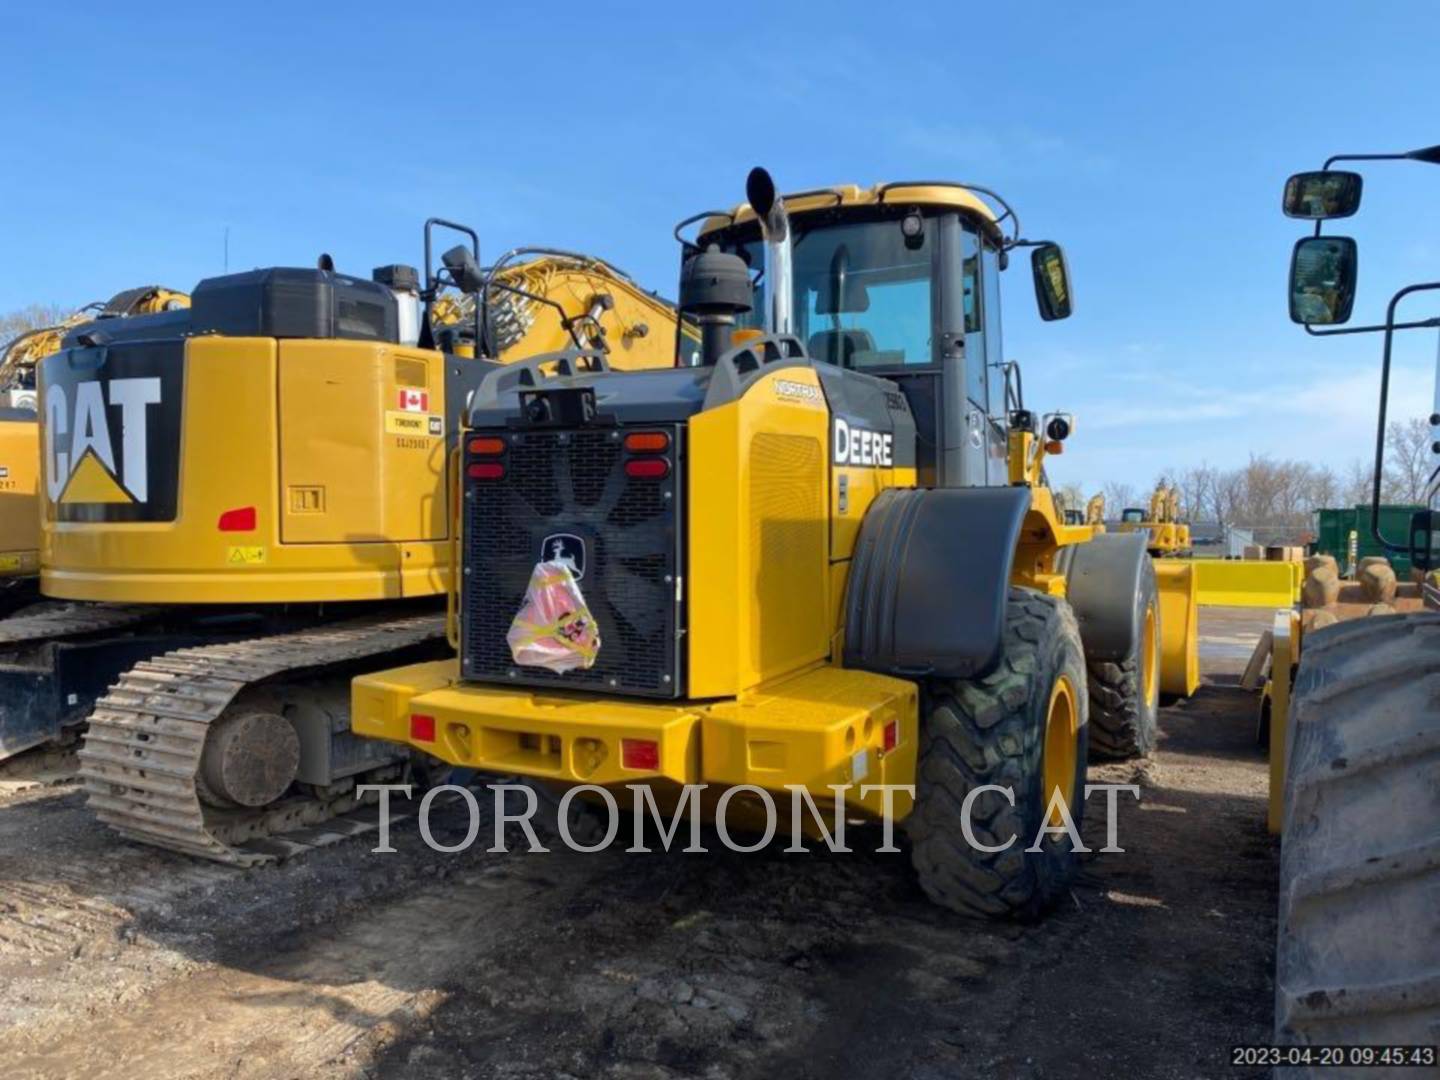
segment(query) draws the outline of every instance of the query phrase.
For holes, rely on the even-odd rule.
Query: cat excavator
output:
[[[338,272],[328,255],[313,269],[273,267],[201,280],[187,309],[71,327],[58,351],[38,362],[42,603],[0,622],[0,758],[55,740],[80,739],[80,778],[100,819],[131,839],[234,864],[258,864],[353,832],[357,782],[403,774],[406,755],[355,740],[346,731],[349,675],[430,653],[444,645],[444,599],[450,580],[454,491],[446,476],[462,410],[482,376],[553,335],[606,352],[617,368],[670,366],[678,317],[673,308],[598,260],[563,251],[523,252],[482,269],[475,230],[433,218],[424,230],[425,268],[380,266],[367,279]],[[431,236],[446,229],[467,239],[434,259]]]
[[[36,413],[36,365],[45,357],[59,350],[67,332],[80,324],[103,319],[125,318],[187,307],[189,295],[159,286],[144,286],[116,294],[111,300],[87,305],[56,324],[24,332],[0,347],[0,616],[35,600],[38,579],[40,524],[38,504],[39,430]]]

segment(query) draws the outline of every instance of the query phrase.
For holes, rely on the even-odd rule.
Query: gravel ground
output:
[[[53,767],[36,782],[11,769],[0,781],[0,1053],[8,1079],[28,1077],[655,1077],[1230,1076],[1228,1045],[1269,1041],[1277,844],[1264,832],[1265,766],[1252,744],[1254,698],[1233,687],[1233,665],[1216,655],[1209,684],[1192,700],[1163,710],[1161,747],[1150,763],[1091,768],[1092,779],[1139,784],[1141,800],[1120,802],[1120,853],[1091,855],[1071,897],[1042,924],[1022,926],[965,920],[927,904],[902,855],[877,853],[878,838],[852,833],[853,853],[670,854],[429,852],[411,821],[394,829],[395,854],[372,854],[373,837],[344,843],[281,866],[241,872],[116,842],[87,815],[81,795]],[[1226,641],[1266,626],[1264,612],[1225,621]],[[464,834],[458,808],[441,814],[441,838]],[[1104,842],[1098,813],[1085,826],[1093,847]]]

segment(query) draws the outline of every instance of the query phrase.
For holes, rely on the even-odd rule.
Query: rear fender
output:
[[[1029,487],[888,489],[872,503],[861,526],[846,587],[844,647],[844,666],[902,677],[973,678],[987,673],[998,660],[1010,579],[1020,530],[1032,498]]]

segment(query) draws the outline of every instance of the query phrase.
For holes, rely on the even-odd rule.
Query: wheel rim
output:
[[[1073,804],[1078,757],[1078,713],[1075,689],[1068,675],[1061,675],[1053,687],[1048,706],[1045,736],[1043,778],[1046,807],[1052,803],[1054,794],[1058,789],[1067,812]],[[1062,817],[1057,808],[1049,813],[1049,825],[1054,826],[1064,825]]]
[[[1142,643],[1143,700],[1147,705],[1155,699],[1158,666],[1157,625],[1155,607],[1153,603],[1146,607],[1143,626]]]

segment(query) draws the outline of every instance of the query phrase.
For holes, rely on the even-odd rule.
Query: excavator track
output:
[[[307,677],[330,667],[426,644],[445,637],[444,615],[430,614],[403,618],[363,619],[312,630],[177,650],[137,664],[96,704],[79,756],[81,781],[100,820],[131,840],[240,867],[264,864],[375,828],[374,815],[354,790],[357,784],[398,779],[404,763],[383,765],[318,795],[291,794],[257,809],[216,809],[200,797],[202,751],[211,726],[246,688],[282,677]]]
[[[96,604],[61,602],[42,602],[23,608],[0,622],[0,647],[22,645],[33,642],[49,641],[123,629],[142,624],[159,615],[163,609],[152,606]]]

